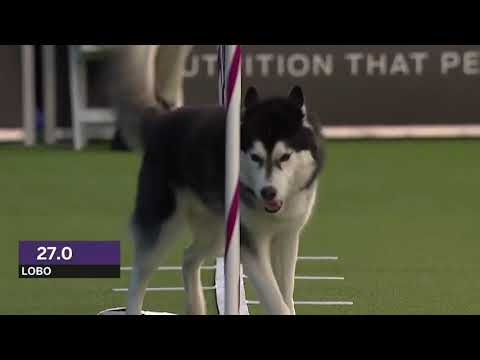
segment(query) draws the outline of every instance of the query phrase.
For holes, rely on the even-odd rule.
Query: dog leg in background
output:
[[[127,147],[133,149],[140,149],[142,145],[139,122],[141,115],[148,107],[163,106],[166,112],[184,105],[184,73],[187,59],[193,48],[193,45],[130,45],[121,48],[117,51],[112,63],[113,71],[110,76],[112,102],[117,111],[118,118],[117,123],[116,148],[122,149],[122,141],[126,142]]]
[[[272,245],[272,260],[275,276],[280,288],[280,290],[286,303],[290,310],[292,315],[296,315],[294,301],[295,279],[296,266],[298,257],[300,237],[298,233],[293,233],[289,234],[284,234],[275,239]]]
[[[179,108],[184,106],[184,76],[187,59],[193,49],[193,45],[161,45],[156,49],[155,68],[155,88],[157,99],[161,99],[175,108]]]
[[[285,303],[277,282],[274,275],[271,263],[268,246],[265,241],[263,244],[259,244],[257,249],[242,248],[241,253],[241,258],[247,275],[251,281],[258,295],[260,301],[266,308],[267,312],[271,315],[291,315],[291,312],[289,308]]]
[[[157,100],[155,94],[155,61],[158,45],[128,45],[118,50],[112,58],[109,75],[110,93],[112,105],[117,113],[117,130],[114,149],[123,150],[131,149],[138,150],[142,148],[143,144],[143,140],[141,132],[141,118],[146,108],[157,106]]]

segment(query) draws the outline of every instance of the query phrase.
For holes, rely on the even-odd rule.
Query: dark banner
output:
[[[442,124],[480,124],[480,46],[442,45],[409,46],[389,45],[336,46],[331,45],[244,45],[244,91],[248,85],[256,85],[264,95],[286,95],[291,87],[297,84],[304,88],[310,110],[316,112],[326,125],[394,125],[417,124],[429,125]],[[213,44],[197,46],[187,65],[186,74],[186,104],[216,103],[217,99],[216,48]]]
[[[413,46],[387,45],[383,46],[375,45],[348,46],[332,45],[244,45],[243,84],[244,92],[249,85],[256,85],[264,96],[285,95],[295,85],[301,85],[306,93],[309,109],[318,114],[326,125],[405,125],[480,124],[480,103],[477,99],[480,93],[480,45],[417,45]],[[21,60],[20,45],[0,45],[0,128],[18,128],[22,126],[21,74]],[[217,62],[216,45],[198,45],[187,62],[186,75],[186,105],[217,104]],[[57,46],[58,126],[69,127],[71,123],[67,47]],[[102,68],[102,63],[92,62],[89,70],[90,102],[94,107],[108,104],[98,81]],[[41,110],[42,89],[37,82],[39,109]]]

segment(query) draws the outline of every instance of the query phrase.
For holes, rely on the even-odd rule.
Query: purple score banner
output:
[[[120,241],[21,241],[19,244],[19,265],[116,265],[120,265],[121,261]]]

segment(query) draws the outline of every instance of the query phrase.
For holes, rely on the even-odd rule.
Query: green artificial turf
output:
[[[346,277],[344,281],[297,281],[296,299],[302,301],[354,301],[354,306],[301,306],[296,310],[301,314],[480,314],[480,199],[478,188],[480,181],[480,142],[476,141],[370,141],[329,143],[329,162],[320,184],[318,208],[302,239],[301,256],[339,256],[339,261],[299,262],[298,275]],[[128,286],[128,272],[119,280],[22,280],[18,278],[18,241],[23,240],[122,240],[122,265],[131,265],[132,247],[127,237],[127,222],[134,200],[137,174],[140,163],[138,154],[110,153],[106,147],[95,145],[78,154],[63,146],[28,149],[14,145],[0,145],[0,314],[95,314],[107,308],[125,305],[126,294],[112,292],[113,288]],[[184,293],[149,293],[144,309],[184,313]],[[181,286],[181,273],[157,273],[150,286],[157,287]],[[180,255],[188,240],[184,238],[165,265],[180,265]],[[214,293],[207,293],[211,313],[216,311]],[[213,285],[213,272],[204,274],[205,285]],[[252,314],[263,313],[260,307],[251,306]],[[255,293],[247,286],[248,297],[254,301]]]

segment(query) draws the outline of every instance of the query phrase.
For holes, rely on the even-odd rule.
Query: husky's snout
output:
[[[277,199],[278,193],[277,189],[273,186],[269,186],[264,188],[261,190],[261,195],[264,201],[266,211],[270,213],[277,213],[281,210],[283,206],[283,202]]]

